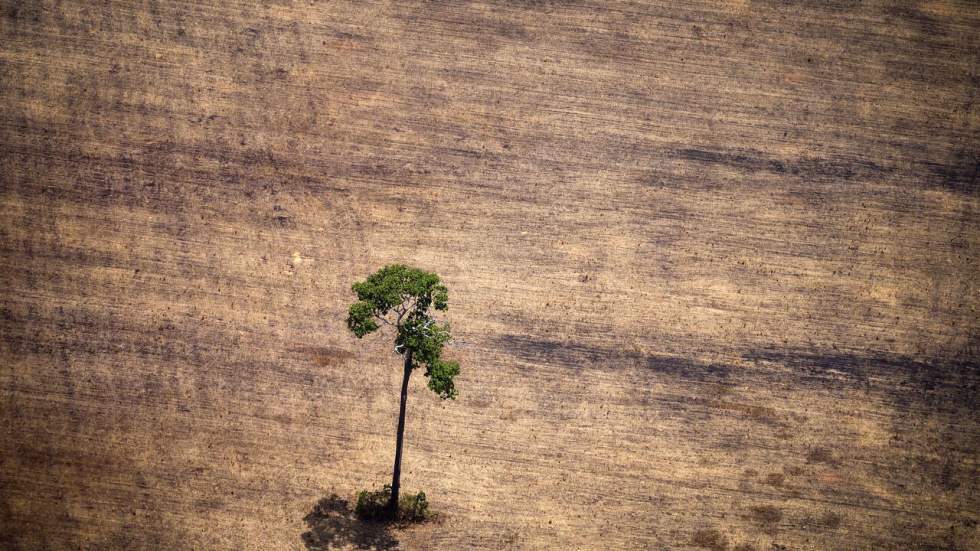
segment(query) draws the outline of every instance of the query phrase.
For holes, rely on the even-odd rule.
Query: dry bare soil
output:
[[[980,193],[978,189],[980,10],[975,2],[817,1],[778,2],[464,1],[413,2],[112,0],[108,1],[0,0],[0,542],[4,549],[325,549],[333,545],[387,549],[979,549]],[[396,260],[438,271],[449,285],[461,393],[457,402],[440,402],[416,376],[411,389],[404,486],[425,490],[441,516],[432,524],[392,530],[357,524],[344,509],[356,490],[383,484],[391,468],[400,364],[385,337],[355,340],[343,324],[352,282]]]

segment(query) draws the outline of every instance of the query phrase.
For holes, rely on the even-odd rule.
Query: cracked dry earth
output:
[[[457,1],[414,2],[109,0],[104,2],[0,0],[0,547],[8,549],[658,549],[765,550],[980,549],[978,309],[980,12],[974,2],[814,1],[791,2]],[[354,339],[343,324],[352,282],[395,260],[438,271],[450,287],[450,319],[458,339],[448,352],[463,363],[458,401],[442,403],[415,377],[410,395],[403,486],[428,493],[439,521],[406,529],[359,525],[346,508],[357,490],[383,484],[391,469],[400,365],[385,337]]]

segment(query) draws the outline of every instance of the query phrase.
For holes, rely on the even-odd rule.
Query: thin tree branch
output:
[[[417,304],[417,298],[410,296],[404,296],[403,301],[395,310],[399,313],[398,320],[399,325],[406,314],[410,314],[412,310]]]

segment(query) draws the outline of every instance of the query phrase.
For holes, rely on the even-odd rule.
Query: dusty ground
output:
[[[978,188],[980,11],[973,2],[672,2],[338,2],[0,1],[0,547],[15,549],[323,549],[333,544],[413,549],[979,549],[980,382],[980,192]],[[351,282],[394,260],[436,270],[450,285],[455,356],[463,362],[460,400],[442,404],[416,377],[410,398],[404,485],[426,491],[442,516],[438,523],[405,530],[371,530],[344,516],[343,501],[386,480],[392,461],[399,365],[384,337],[356,341],[342,325]]]

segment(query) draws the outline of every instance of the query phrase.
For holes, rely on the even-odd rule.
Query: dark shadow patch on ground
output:
[[[680,149],[675,152],[675,157],[704,164],[719,164],[747,172],[766,172],[776,174],[792,174],[811,180],[822,179],[835,181],[877,176],[893,172],[891,168],[883,167],[869,160],[842,158],[828,159],[816,158],[780,159],[768,156],[758,151],[721,151],[697,149]]]
[[[914,401],[922,405],[939,410],[964,408],[975,412],[980,402],[980,362],[976,359],[918,359],[896,354],[874,353],[829,352],[798,350],[761,349],[744,354],[744,359],[756,362],[773,362],[788,367],[805,379],[818,380],[824,387],[845,386],[863,386],[870,389],[887,391],[899,405],[908,406]]]
[[[777,371],[770,376],[785,381],[833,390],[856,389],[878,392],[888,396],[898,406],[905,408],[915,405],[941,411],[969,410],[976,411],[980,406],[980,359],[970,357],[958,359],[938,358],[930,359],[875,352],[855,352],[765,348],[742,353],[742,359],[757,364],[772,363]],[[617,369],[626,366],[643,367],[654,373],[672,376],[684,380],[727,385],[738,375],[744,378],[746,367],[732,364],[703,362],[695,359],[675,356],[656,356],[634,351],[578,342],[565,342],[512,334],[507,334],[495,338],[490,345],[530,364],[553,365],[576,369]]]
[[[954,152],[945,164],[927,163],[928,169],[935,179],[932,183],[946,189],[972,195],[980,191],[980,183],[978,183],[978,173],[980,173],[980,156],[977,152],[960,149]]]
[[[368,522],[358,519],[345,499],[333,495],[320,500],[313,509],[304,519],[309,529],[301,537],[307,549],[311,551],[325,551],[350,546],[357,549],[378,551],[397,549],[399,544],[392,534],[389,525],[379,522]]]
[[[626,365],[642,366],[655,372],[675,376],[679,378],[709,382],[718,382],[727,379],[731,373],[733,366],[714,363],[706,363],[691,359],[674,356],[657,356],[576,342],[563,342],[511,334],[496,337],[495,345],[521,360],[529,363],[557,365],[572,368],[586,368],[590,367],[611,368]]]
[[[934,40],[940,37],[945,37],[948,33],[948,26],[939,19],[926,13],[920,9],[914,7],[898,5],[901,3],[895,3],[896,5],[886,7],[884,10],[887,15],[901,22],[903,25],[916,31],[923,36]]]

